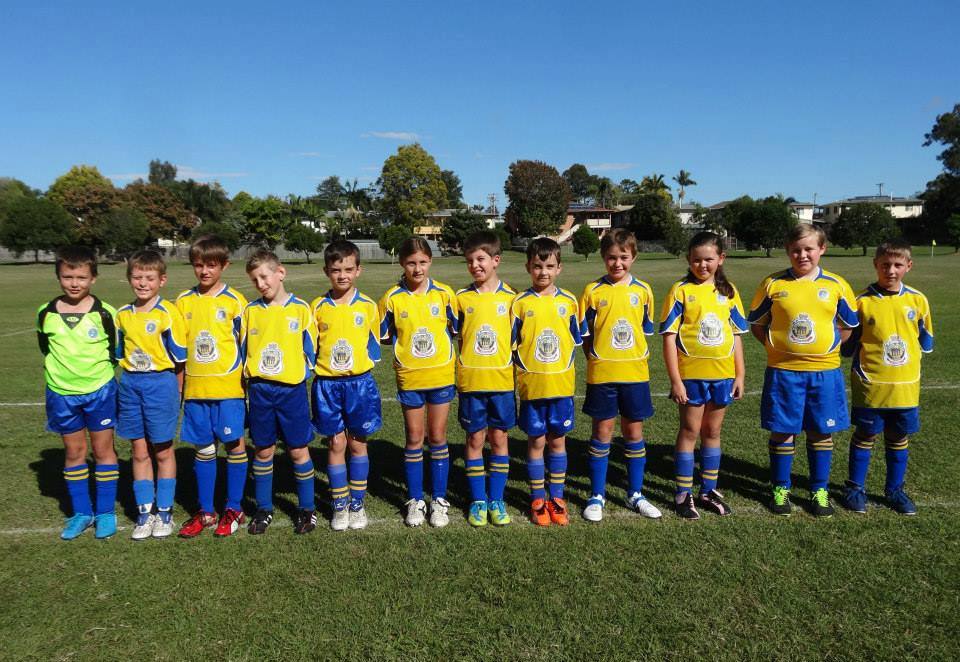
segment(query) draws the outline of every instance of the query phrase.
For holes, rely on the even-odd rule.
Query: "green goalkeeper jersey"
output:
[[[37,329],[39,345],[44,357],[45,382],[51,390],[62,395],[80,395],[92,393],[114,378],[114,361],[116,342],[115,318],[116,312],[114,308],[95,297],[93,305],[88,313],[58,313],[56,307],[58,298],[39,307],[37,313]]]

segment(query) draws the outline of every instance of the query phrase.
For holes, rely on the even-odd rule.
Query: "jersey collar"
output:
[[[328,303],[333,306],[337,306],[336,302],[332,296],[332,289],[326,292],[324,296],[324,301]],[[347,305],[353,305],[360,297],[360,293],[359,288],[354,287],[354,294],[353,296]]]
[[[787,273],[795,280],[806,280],[815,281],[823,277],[823,269],[818,266],[816,275],[812,278],[806,278],[798,276],[796,274],[791,267],[787,269]]]
[[[875,282],[870,285],[869,287],[873,292],[879,296],[883,297],[896,296],[902,296],[905,292],[905,284],[901,281],[899,290],[895,293],[892,293],[879,286],[879,284]]]

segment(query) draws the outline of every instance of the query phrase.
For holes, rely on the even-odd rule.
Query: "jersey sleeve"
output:
[[[241,314],[238,330],[239,350],[241,365],[245,365],[247,358],[247,331],[249,327],[249,310],[247,306],[245,306]]]
[[[315,321],[312,310],[309,306],[303,305],[301,310],[302,343],[305,360],[309,372],[314,369],[316,361],[316,340],[317,333]]]
[[[175,306],[167,310],[168,326],[163,335],[163,341],[167,354],[174,363],[184,363],[187,358],[186,335],[186,327],[183,317]],[[118,338],[118,345],[121,343]],[[122,356],[122,352],[118,352],[121,356]]]
[[[375,363],[380,361],[382,356],[381,352],[379,331],[381,326],[380,310],[378,304],[372,303],[369,305],[370,311],[370,322],[367,346],[368,357]]]
[[[772,305],[772,300],[769,296],[768,290],[771,278],[767,276],[755,292],[750,308],[749,316],[747,321],[751,324],[768,325],[770,320],[770,312]]]
[[[380,300],[378,308],[380,320],[379,329],[379,339],[384,344],[391,344],[396,334],[396,330],[394,320],[394,313],[392,305],[392,291],[388,290]]]
[[[575,346],[579,346],[583,344],[583,329],[579,311],[579,306],[575,297],[571,295],[571,299],[573,302],[574,309],[569,316],[569,321],[570,333]]]
[[[676,282],[671,288],[663,303],[659,331],[660,334],[677,334],[683,318],[684,306],[683,299],[681,295],[681,282]]]
[[[735,334],[741,334],[749,332],[749,324],[745,316],[743,307],[739,292],[736,288],[731,285],[733,288],[733,297],[730,298],[730,315],[729,319],[732,329]]]
[[[459,334],[460,320],[459,303],[455,294],[448,286],[445,290],[447,295],[446,314],[448,327],[453,335]]]
[[[516,350],[519,344],[521,338],[523,306],[519,297],[513,300],[510,310],[511,312],[511,349]]]
[[[856,297],[850,285],[844,280],[840,278],[840,297],[837,306],[837,318],[840,324],[847,328],[854,328],[859,326],[859,319],[857,313],[857,306]]]
[[[592,336],[597,311],[594,306],[592,294],[594,288],[593,283],[589,283],[585,288],[579,301],[579,310],[581,321],[582,336],[585,338]]]
[[[655,317],[655,301],[653,292],[649,285],[644,282],[643,286],[646,293],[646,302],[644,303],[642,327],[643,334],[649,336],[655,334],[656,330],[654,321]]]
[[[920,346],[923,353],[928,353],[933,351],[934,347],[934,336],[932,316],[928,300],[925,296],[921,295],[920,298],[922,310],[919,311],[918,332]]]

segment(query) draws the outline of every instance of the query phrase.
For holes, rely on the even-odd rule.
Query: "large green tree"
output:
[[[148,179],[149,183],[159,185],[168,185],[172,183],[176,180],[177,172],[176,166],[167,161],[161,161],[157,158],[150,161],[148,168],[149,170]]]
[[[915,241],[928,241],[933,238],[944,240],[949,239],[949,232],[946,226],[947,221],[951,216],[960,212],[960,104],[956,104],[951,111],[937,116],[934,126],[925,136],[924,147],[938,144],[945,147],[936,158],[941,162],[943,170],[935,179],[927,183],[926,191],[922,195],[924,207],[922,216],[916,224],[905,224],[906,233]]]
[[[600,240],[594,231],[586,224],[581,224],[572,236],[572,244],[574,253],[584,256],[585,260],[589,257],[589,255],[598,251],[600,247]]]
[[[294,252],[303,253],[308,264],[310,263],[310,254],[322,252],[324,245],[324,239],[323,235],[307,225],[299,222],[296,222],[287,229],[284,240],[284,244],[287,249]]]
[[[569,187],[572,199],[578,202],[583,203],[592,197],[593,191],[596,185],[596,177],[590,174],[585,165],[579,163],[575,163],[568,168],[562,173],[562,177]]]
[[[72,167],[68,172],[56,179],[47,192],[47,197],[63,207],[75,220],[75,232],[77,241],[86,245],[97,248],[107,247],[106,236],[109,231],[107,224],[108,217],[111,211],[122,206],[123,200],[108,179],[101,174],[95,166],[80,165]]]
[[[829,230],[829,237],[832,242],[844,248],[850,248],[854,246],[861,246],[865,257],[868,248],[899,234],[898,226],[891,212],[882,205],[874,203],[857,203],[844,208],[839,218]]]
[[[540,161],[528,160],[520,160],[511,164],[504,189],[509,201],[505,214],[507,224],[513,234],[525,237],[556,234],[565,218],[571,194],[569,186],[554,167]]]
[[[454,209],[464,207],[463,196],[462,183],[458,175],[453,170],[442,170],[441,174],[447,193],[446,197],[445,208]]]
[[[271,195],[264,198],[256,198],[242,191],[233,199],[238,211],[243,219],[243,238],[245,243],[273,250],[284,238],[288,229],[294,223],[288,207],[280,198]]]
[[[460,209],[453,213],[443,226],[440,239],[445,246],[457,251],[461,251],[464,241],[471,235],[488,229],[486,221],[482,215],[468,209]]]
[[[671,202],[656,192],[646,192],[638,196],[628,216],[630,229],[634,232],[638,239],[645,240],[663,240],[671,230],[671,226],[680,225],[679,217]]]
[[[763,249],[769,257],[773,248],[781,246],[787,233],[797,222],[796,216],[783,198],[777,195],[757,201],[745,196],[727,204],[727,213],[732,233],[751,250]]]
[[[125,257],[142,248],[148,243],[150,232],[150,222],[144,213],[132,206],[127,205],[112,209],[107,218],[107,226],[109,230],[103,238],[103,248],[111,252]]]
[[[405,240],[413,235],[411,230],[407,226],[400,224],[395,224],[380,228],[378,235],[378,243],[381,248],[386,251],[393,257],[395,257],[400,246]]]
[[[55,251],[73,240],[74,219],[62,207],[51,200],[23,195],[5,203],[0,219],[0,243],[19,257],[24,253],[30,251],[34,252],[34,260],[38,263],[40,251]]]
[[[123,196],[129,205],[138,210],[147,219],[150,239],[184,240],[188,238],[196,224],[196,219],[181,202],[177,195],[168,188],[158,184],[135,181],[123,189]]]
[[[332,175],[321,181],[317,186],[315,199],[325,210],[336,210],[341,208],[341,203],[344,197],[344,187],[338,175]]]
[[[447,202],[447,190],[439,167],[433,157],[418,143],[399,147],[397,153],[386,158],[378,182],[382,197],[380,202],[382,211],[390,224],[399,224],[412,229],[415,225],[419,225],[427,215],[440,209]]]
[[[670,187],[665,180],[665,175],[657,173],[653,173],[643,177],[639,185],[640,192],[644,194],[655,194],[659,195],[667,200],[673,200],[670,191]]]

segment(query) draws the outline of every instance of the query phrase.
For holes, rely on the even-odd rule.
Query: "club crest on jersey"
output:
[[[276,375],[281,373],[283,369],[283,354],[277,343],[270,343],[261,351],[259,365],[259,369],[262,374],[269,375]]]
[[[829,296],[829,291],[826,289],[822,288],[818,290],[818,298],[821,300],[827,300]]]
[[[362,327],[365,322],[365,316],[361,313],[357,313],[354,317],[354,322],[356,327]]]
[[[559,339],[556,334],[552,329],[546,328],[537,338],[535,344],[535,358],[542,363],[552,363],[558,361],[560,357],[560,346]]]
[[[412,335],[411,349],[412,353],[415,358],[431,358],[436,352],[436,346],[434,340],[433,334],[428,331],[426,327],[421,327]]]
[[[598,305],[598,307],[603,307],[608,305],[608,303],[606,299],[601,299]]]
[[[498,303],[496,309],[497,315],[498,315],[502,316],[507,314],[507,306],[502,303]]]
[[[896,367],[901,366],[906,364],[908,360],[908,355],[906,342],[898,335],[894,334],[883,342],[882,353],[884,363],[890,366]]]
[[[906,316],[908,320],[913,321],[916,317],[916,310],[911,307],[905,307],[904,310]]]
[[[727,303],[728,299],[728,297],[722,294],[717,293],[717,303],[719,304],[723,304]]]
[[[299,330],[299,321],[296,319],[288,318],[288,327],[291,332],[295,332]]]
[[[631,294],[629,298],[630,302],[632,306],[638,306],[640,302],[639,296],[635,294]]]
[[[440,309],[439,305],[435,304],[434,304],[430,306],[430,312],[433,317],[439,317],[440,315]]]
[[[467,314],[471,314],[474,312],[474,308],[471,306],[470,306],[466,308],[466,312]]]
[[[634,347],[634,337],[633,328],[625,318],[619,318],[612,328],[611,341],[613,348],[619,350],[625,350]]]
[[[696,301],[696,296],[694,295],[689,295],[687,298],[687,302],[690,303],[692,303]]]
[[[157,330],[157,325],[155,321],[148,321],[145,326],[146,333],[151,334],[155,333]]]
[[[152,366],[152,361],[149,355],[140,348],[137,348],[131,353],[130,360],[132,370],[138,372],[146,372],[151,370]]]
[[[566,316],[567,312],[567,307],[563,305],[559,305],[561,306],[558,306],[558,314],[561,316]]]
[[[706,314],[700,322],[699,326],[698,339],[699,344],[706,346],[717,346],[722,344],[724,340],[723,327],[723,323],[716,314],[711,312]]]
[[[88,329],[87,335],[92,339],[96,339],[98,336],[98,329],[92,327]]]
[[[330,366],[333,371],[346,371],[353,367],[353,361],[352,348],[348,342],[344,339],[339,339],[334,345],[331,350]]]
[[[532,317],[534,316],[534,312],[532,310],[528,310],[526,313],[526,317]]]
[[[489,325],[483,324],[477,332],[475,338],[475,345],[474,350],[477,355],[482,355],[486,356],[496,354],[498,345],[496,332]]]
[[[789,340],[793,343],[798,344],[812,344],[816,339],[816,335],[813,322],[806,313],[800,313],[791,323],[788,335]]]
[[[204,363],[208,363],[215,362],[219,357],[219,353],[216,340],[210,332],[206,330],[201,330],[195,340],[194,350],[194,357],[197,362]]]
[[[408,318],[408,312],[406,311],[401,311],[400,316],[403,320],[404,319]]]
[[[224,322],[227,318],[227,311],[223,308],[217,308],[215,315],[217,321]]]

